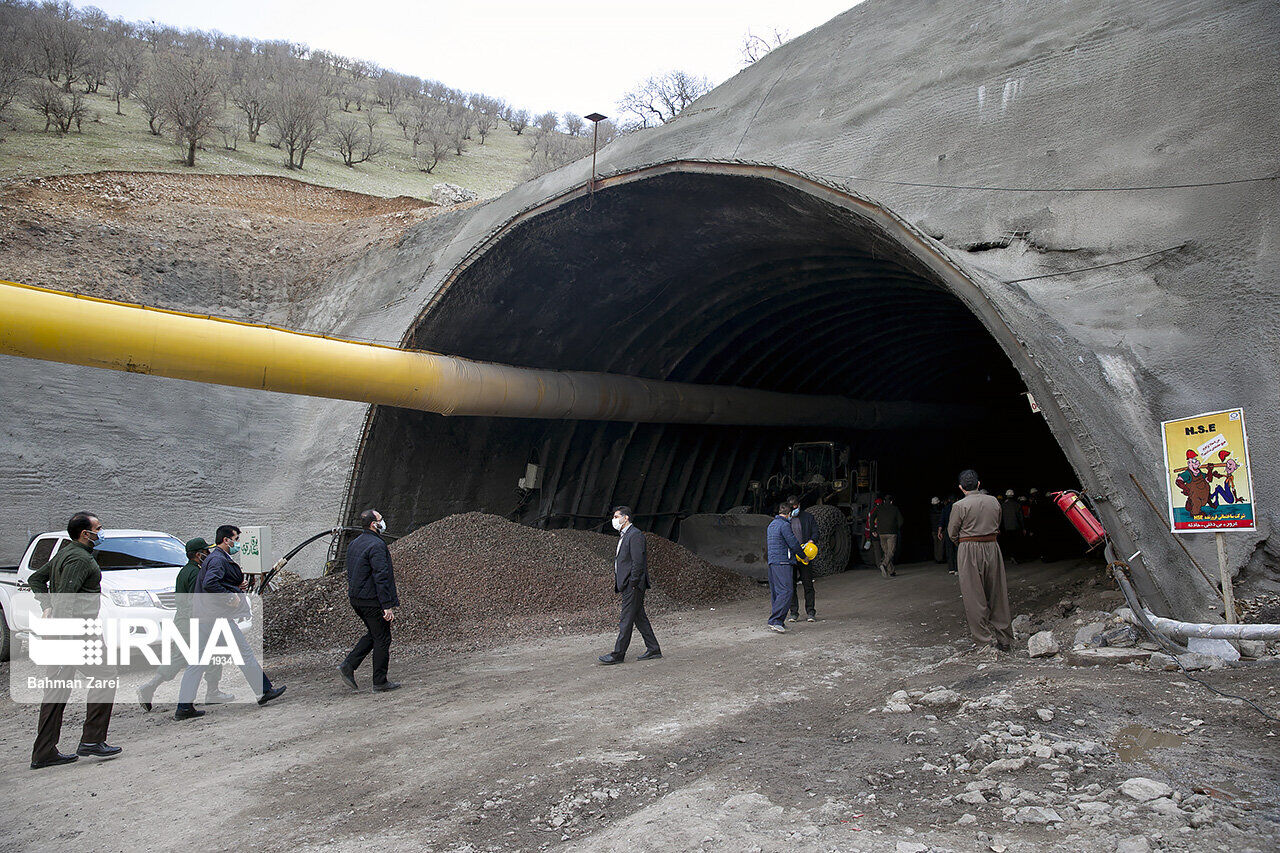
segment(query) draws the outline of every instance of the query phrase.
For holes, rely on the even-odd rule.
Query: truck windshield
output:
[[[112,570],[183,566],[187,561],[184,545],[174,537],[113,537],[104,539],[93,551],[93,556],[103,571]]]

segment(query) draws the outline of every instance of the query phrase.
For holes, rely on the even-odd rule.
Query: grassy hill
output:
[[[519,136],[501,121],[482,146],[475,136],[462,156],[446,155],[429,175],[411,158],[411,148],[392,119],[381,107],[374,107],[378,120],[377,132],[388,142],[385,153],[371,161],[347,168],[325,139],[307,155],[304,170],[287,170],[281,152],[266,143],[275,136],[266,127],[255,144],[242,137],[236,151],[224,150],[219,134],[206,140],[193,168],[182,167],[179,150],[168,133],[152,136],[137,102],[124,101],[122,117],[115,114],[115,101],[107,94],[85,95],[91,113],[80,134],[73,131],[64,136],[42,132],[43,119],[21,104],[12,106],[12,128],[0,132],[0,183],[16,179],[108,170],[163,171],[214,174],[279,175],[326,186],[386,197],[404,195],[427,198],[433,185],[442,181],[457,184],[488,198],[501,194],[523,180],[529,160],[528,132]],[[334,118],[353,116],[363,122],[365,113],[335,113]]]

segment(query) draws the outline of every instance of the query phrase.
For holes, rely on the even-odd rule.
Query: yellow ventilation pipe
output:
[[[909,403],[858,402],[847,398],[797,395],[733,387],[657,381],[621,375],[522,368],[291,331],[275,327],[154,308],[0,281],[0,354],[230,386],[355,401],[455,415],[733,425],[816,425],[863,429],[904,427],[930,418],[936,423],[955,423],[957,408]]]

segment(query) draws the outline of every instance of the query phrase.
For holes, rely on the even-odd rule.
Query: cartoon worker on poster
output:
[[[1171,524],[1172,532],[1206,532],[1255,529],[1252,487],[1243,409],[1231,409],[1162,423]]]

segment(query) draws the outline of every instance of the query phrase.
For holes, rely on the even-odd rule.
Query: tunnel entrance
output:
[[[929,498],[954,494],[956,473],[974,466],[992,492],[1075,488],[1078,479],[1042,416],[1029,407],[1023,378],[1007,350],[1017,344],[976,287],[962,288],[938,270],[947,261],[896,217],[855,196],[778,169],[737,164],[671,164],[602,180],[593,196],[580,190],[520,215],[447,278],[404,341],[410,347],[521,366],[628,374],[648,378],[863,399],[982,407],[988,415],[976,423],[933,418],[893,432],[789,426],[757,428],[460,417],[381,407],[371,410],[346,505],[351,514],[376,504],[406,530],[456,512],[481,510],[544,527],[599,527],[617,503],[635,507],[641,526],[671,537],[682,514],[720,511],[749,502],[748,485],[777,469],[785,446],[798,441],[837,441],[850,445],[852,458],[878,460],[880,490],[894,494],[905,515],[904,559],[926,557]],[[538,464],[541,482],[535,490],[516,489],[528,463]],[[989,325],[1007,338],[1003,349]]]

